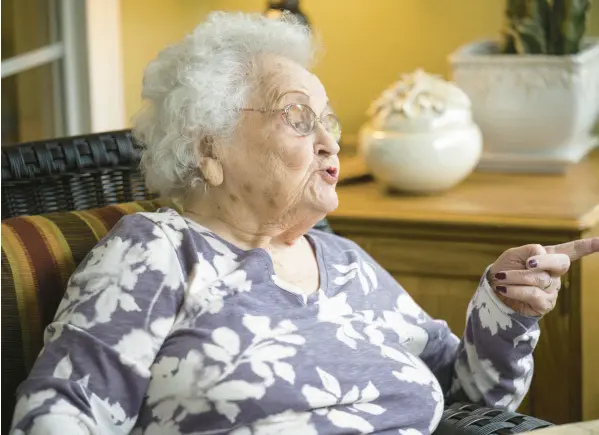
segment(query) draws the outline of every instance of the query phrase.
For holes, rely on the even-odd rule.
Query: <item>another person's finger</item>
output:
[[[589,238],[577,240],[553,246],[547,246],[546,249],[547,253],[560,253],[565,254],[573,261],[577,260],[584,256],[599,252],[599,237],[592,238]]]
[[[567,254],[559,253],[551,254],[539,255],[528,258],[526,262],[526,265],[529,270],[540,270],[548,272],[551,276],[561,276],[568,272],[571,262]]]

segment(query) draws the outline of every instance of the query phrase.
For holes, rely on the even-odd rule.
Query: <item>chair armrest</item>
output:
[[[456,403],[445,409],[438,427],[434,432],[434,435],[474,435],[517,434],[551,426],[554,426],[549,422],[514,412],[490,408],[472,404]]]

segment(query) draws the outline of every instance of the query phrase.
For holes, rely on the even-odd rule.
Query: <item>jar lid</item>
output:
[[[437,128],[446,126],[452,123],[463,124],[464,122],[471,123],[472,118],[470,98],[454,83],[444,80],[438,76],[429,74],[418,68],[414,73],[402,75],[400,80],[388,87],[372,104],[367,112],[374,126],[387,126],[394,129],[404,127],[420,129],[427,128]]]

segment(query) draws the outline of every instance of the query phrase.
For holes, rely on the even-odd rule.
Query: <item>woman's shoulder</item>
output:
[[[72,278],[73,282],[81,285],[97,276],[104,274],[109,275],[123,274],[132,279],[128,285],[133,285],[143,275],[148,282],[161,276],[170,283],[181,283],[186,272],[182,266],[185,259],[180,253],[186,250],[181,249],[183,234],[179,229],[184,223],[184,219],[173,210],[161,210],[153,213],[139,212],[123,216],[98,242],[88,253],[85,258],[79,265]],[[143,271],[152,271],[149,275]]]
[[[310,237],[319,241],[324,248],[328,251],[334,251],[341,252],[350,250],[359,252],[360,254],[365,253],[361,247],[358,244],[351,240],[330,232],[317,229],[312,229],[309,233]]]
[[[168,227],[174,229],[184,230],[190,227],[189,226],[187,220],[174,209],[168,207],[164,207],[152,212],[141,212],[130,215],[139,219],[145,219],[160,227]]]
[[[357,262],[370,264],[376,270],[380,270],[381,273],[387,273],[370,254],[366,251],[357,243],[352,240],[346,238],[329,232],[313,229],[309,234],[312,238],[316,240],[322,251],[324,258],[335,263],[344,264],[348,265]]]
[[[138,212],[123,216],[115,226],[111,230],[108,235],[111,238],[117,237],[126,240],[136,241],[136,243],[145,242],[149,242],[158,239],[162,239],[174,241],[181,239],[180,233],[188,229],[187,221],[174,209],[166,208],[162,208],[153,212]]]

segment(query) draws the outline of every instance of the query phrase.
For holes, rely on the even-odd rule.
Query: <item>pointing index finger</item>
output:
[[[557,245],[546,247],[547,253],[555,253],[567,255],[572,262],[588,255],[599,252],[599,237],[595,237],[593,238],[589,238],[577,240]]]

